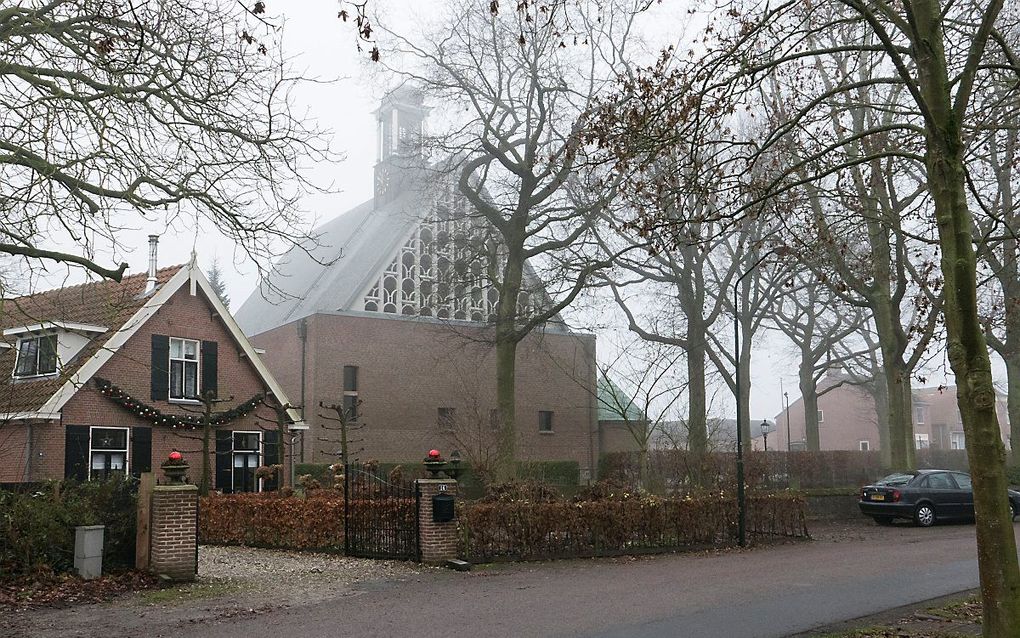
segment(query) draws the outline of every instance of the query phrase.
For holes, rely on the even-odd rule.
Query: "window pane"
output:
[[[96,428],[92,430],[92,448],[98,450],[126,450],[127,446],[127,431],[123,429],[103,428]]]
[[[355,366],[344,366],[343,372],[344,390],[346,392],[358,392],[358,368]]]
[[[259,437],[258,433],[234,433],[234,450],[239,451],[258,450],[259,446]]]
[[[16,375],[21,376],[27,376],[36,374],[37,366],[37,360],[38,340],[34,338],[28,338],[19,341],[19,353],[17,365]]]
[[[183,357],[183,342],[178,339],[170,339],[170,357],[179,359]]]
[[[116,471],[123,471],[124,469],[125,455],[122,453],[115,453],[110,455],[110,469]]]
[[[191,361],[184,362],[184,396],[187,398],[198,398],[198,366],[197,362]]]
[[[39,355],[38,374],[50,374],[56,372],[57,357],[56,353],[57,339],[56,335],[49,335],[39,338]]]
[[[553,430],[553,412],[549,411],[539,411],[539,430],[548,432]]]
[[[170,398],[184,398],[184,393],[183,370],[184,362],[178,361],[170,361]]]
[[[184,341],[184,358],[189,359],[196,360],[198,352],[198,343],[195,341]]]
[[[92,461],[91,466],[93,470],[104,470],[106,467],[105,454],[100,453],[96,453],[92,455]]]
[[[357,421],[358,417],[358,397],[348,395],[343,397],[343,400],[345,415],[350,421]]]

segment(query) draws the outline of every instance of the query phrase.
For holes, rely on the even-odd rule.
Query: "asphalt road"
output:
[[[246,638],[263,635],[312,637],[361,636],[640,636],[668,636],[726,638],[779,637],[976,587],[978,583],[973,525],[948,525],[929,529],[868,527],[866,523],[849,530],[824,530],[819,540],[750,551],[505,566],[472,572],[431,574],[404,583],[377,583],[341,599],[220,623],[191,625],[189,637]]]

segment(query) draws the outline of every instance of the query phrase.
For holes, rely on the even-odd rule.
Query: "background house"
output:
[[[153,242],[150,271],[115,282],[107,280],[4,300],[3,343],[0,352],[0,482],[13,483],[63,478],[92,479],[118,472],[137,474],[155,469],[175,447],[191,462],[191,478],[197,481],[201,471],[201,441],[193,423],[200,413],[199,393],[212,392],[222,400],[215,408],[224,423],[216,428],[215,450],[211,454],[215,488],[227,491],[256,491],[264,485],[254,474],[259,465],[280,463],[282,450],[275,429],[273,411],[260,402],[289,401],[194,263],[156,270]]]
[[[375,197],[318,228],[319,244],[306,250],[292,249],[237,313],[238,323],[265,353],[266,364],[300,406],[311,429],[298,445],[301,461],[312,463],[334,462],[339,450],[338,436],[318,404],[343,404],[356,411],[360,427],[353,448],[360,458],[384,461],[419,460],[431,447],[462,448],[470,437],[475,457],[496,440],[495,358],[490,323],[499,297],[486,281],[484,264],[468,251],[480,229],[465,220],[466,202],[448,185],[420,179],[421,160],[411,141],[419,138],[425,111],[419,95],[407,91],[391,95],[378,111],[379,161],[376,166]],[[516,367],[518,455],[523,461],[574,460],[579,464],[582,481],[590,476],[600,454],[594,336],[572,332],[556,317],[519,344]],[[517,301],[525,310],[545,302],[545,291],[533,273],[528,273],[528,289]]]
[[[878,418],[883,418],[876,413],[874,397],[859,386],[848,384],[836,387],[819,397],[819,430],[820,450],[879,450]],[[913,424],[916,449],[966,449],[966,443],[960,413],[957,409],[956,386],[929,387],[912,390]],[[787,440],[792,440],[792,450],[805,449],[805,423],[802,399],[797,399],[776,416],[776,449],[787,449]],[[999,395],[996,408],[1003,441],[1009,446],[1009,426],[1005,397]],[[789,426],[790,438],[786,438]]]

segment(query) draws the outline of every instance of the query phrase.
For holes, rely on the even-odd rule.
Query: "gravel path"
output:
[[[305,553],[238,547],[201,546],[199,553],[199,574],[196,583],[162,589],[142,591],[101,604],[83,605],[62,609],[19,610],[0,617],[0,638],[101,638],[180,636],[182,631],[200,624],[223,626],[248,618],[311,605],[327,600],[341,599],[396,587],[407,581],[429,580],[437,570],[412,563],[361,559],[329,554]]]
[[[293,604],[335,595],[359,583],[375,581],[401,581],[431,569],[414,563],[353,558],[340,555],[272,550],[241,547],[201,546],[199,553],[199,581],[203,583],[221,583],[254,595],[271,592],[273,599]]]

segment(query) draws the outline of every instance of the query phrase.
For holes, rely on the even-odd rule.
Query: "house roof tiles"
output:
[[[89,333],[90,341],[68,361],[59,361],[59,374],[27,379],[14,379],[13,374],[17,353],[17,334],[1,338],[9,347],[0,350],[0,413],[14,414],[38,411],[85,362],[94,355],[152,296],[145,294],[147,272],[122,278],[121,282],[106,280],[87,283],[14,298],[0,299],[0,326],[2,330],[52,322],[82,324],[105,327],[106,331],[100,334]],[[185,266],[177,265],[161,269],[157,273],[157,288],[165,284]]]

